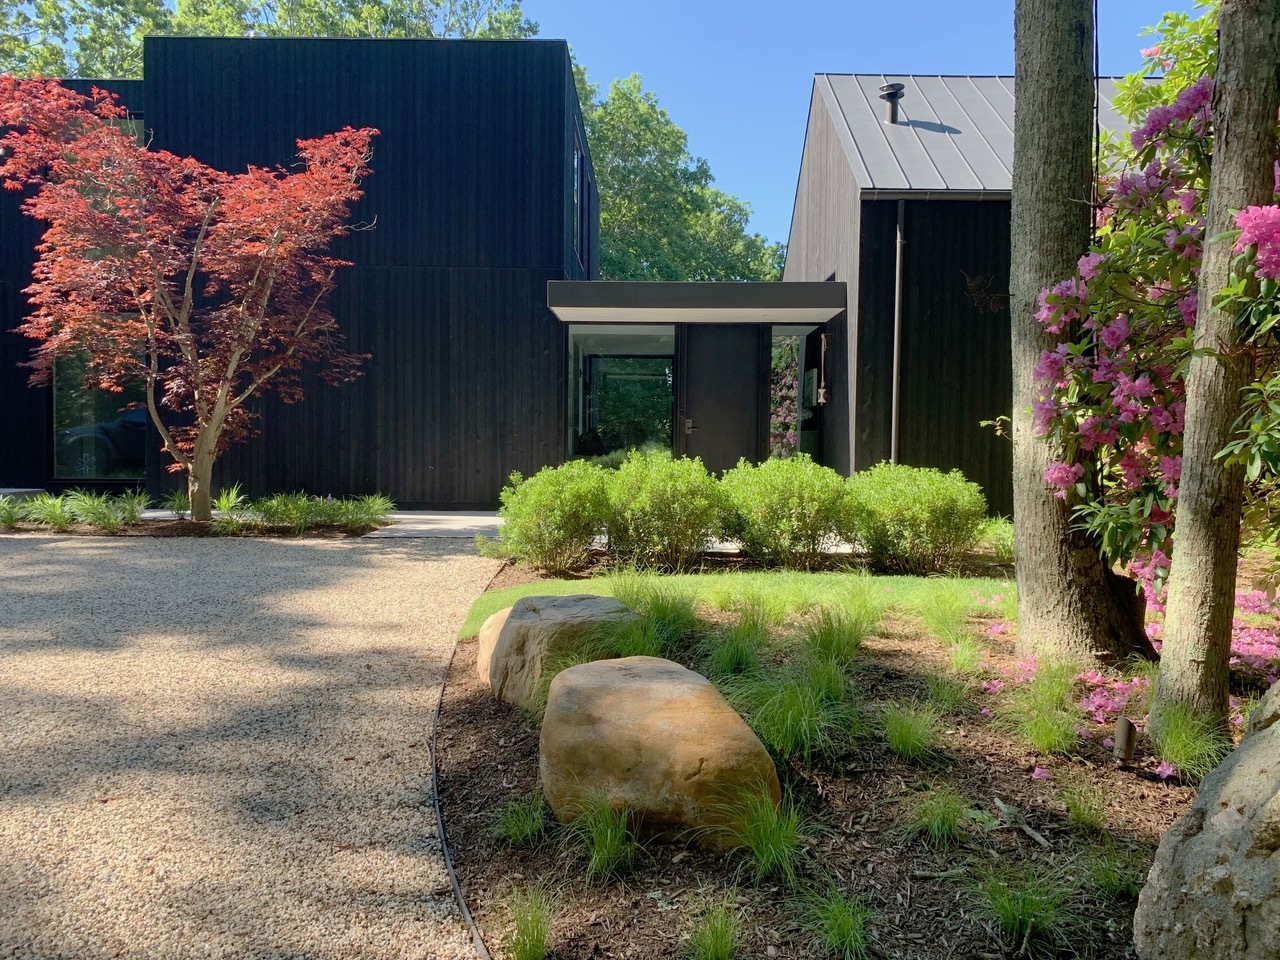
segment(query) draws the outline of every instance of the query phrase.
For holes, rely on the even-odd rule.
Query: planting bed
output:
[[[797,758],[777,763],[785,786],[807,821],[794,884],[775,878],[757,881],[748,854],[714,855],[672,844],[644,844],[635,870],[620,879],[587,883],[584,856],[550,820],[542,840],[519,846],[493,833],[503,803],[533,797],[537,779],[538,721],[492,699],[475,674],[475,641],[461,641],[445,690],[440,725],[438,759],[445,824],[466,899],[495,957],[503,954],[513,926],[508,906],[514,889],[542,885],[552,891],[557,904],[549,942],[553,958],[662,958],[688,955],[690,933],[716,904],[728,903],[741,920],[740,957],[798,957],[831,955],[803,903],[834,886],[871,910],[863,955],[912,958],[1056,955],[1128,958],[1134,900],[1161,834],[1188,808],[1194,789],[1158,775],[1155,759],[1141,752],[1132,769],[1117,770],[1102,739],[1110,731],[1081,712],[1067,752],[1048,756],[1031,749],[1011,718],[1007,697],[1029,674],[1014,655],[1009,609],[992,580],[958,582],[972,597],[962,635],[981,649],[981,666],[956,669],[955,644],[930,634],[923,608],[912,607],[934,582],[889,578],[870,582],[890,603],[847,671],[851,725],[863,728],[807,764]],[[939,714],[935,749],[916,763],[904,761],[890,749],[884,729],[886,707],[915,704]],[[792,609],[770,630],[773,639],[764,651],[765,668],[795,652],[800,630],[842,590],[840,573],[805,578],[812,609]],[[926,793],[942,789],[963,797],[959,840],[938,845],[910,832],[909,824]],[[1001,929],[991,903],[1007,894],[1046,903],[1018,912],[1047,926],[1017,935]],[[720,589],[702,593],[698,611],[706,633],[730,627],[742,612]],[[582,581],[578,592],[606,592],[607,583]],[[1088,690],[1077,680],[1069,704]],[[894,591],[913,600],[896,604]],[[1101,828],[1086,823],[1100,815]]]

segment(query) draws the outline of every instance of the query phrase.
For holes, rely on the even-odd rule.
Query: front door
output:
[[[718,472],[731,468],[743,457],[755,462],[764,455],[765,364],[763,351],[768,327],[736,324],[689,324],[682,327],[683,348],[680,352],[679,407],[674,430],[678,452],[690,457],[700,457],[709,471]]]

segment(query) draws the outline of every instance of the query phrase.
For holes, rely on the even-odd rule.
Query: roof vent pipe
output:
[[[880,98],[886,102],[884,122],[890,124],[898,124],[898,101],[903,98],[904,84],[897,82],[883,84],[879,87],[880,93]]]

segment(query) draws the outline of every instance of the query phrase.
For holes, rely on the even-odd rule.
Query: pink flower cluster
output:
[[[1234,250],[1241,252],[1252,246],[1256,248],[1254,260],[1258,274],[1264,278],[1280,280],[1280,205],[1248,206],[1234,216],[1241,233]]]
[[[1075,681],[1084,685],[1086,691],[1077,704],[1094,723],[1105,724],[1113,723],[1123,713],[1134,696],[1150,687],[1150,681],[1145,677],[1135,677],[1131,679],[1119,679],[1111,678],[1097,671],[1090,671],[1076,675]]]
[[[1205,76],[1197,81],[1181,93],[1172,105],[1155,107],[1148,114],[1142,126],[1129,135],[1134,149],[1141,150],[1154,141],[1159,146],[1172,127],[1178,124],[1189,124],[1198,136],[1207,132],[1213,88],[1213,78]]]
[[[1230,668],[1233,674],[1247,684],[1268,687],[1280,680],[1280,639],[1274,629],[1246,625],[1238,618],[1233,621],[1231,647]]]

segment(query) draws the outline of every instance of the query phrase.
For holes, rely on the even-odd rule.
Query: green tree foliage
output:
[[[174,10],[159,0],[0,0],[0,73],[65,77],[136,78],[142,74],[142,37],[149,34],[229,36],[444,37],[513,38],[533,36],[539,27],[523,15],[519,0],[177,0]]]
[[[645,90],[638,74],[612,82],[604,98],[580,66],[575,76],[600,196],[601,276],[612,280],[772,280],[780,277],[784,247],[749,231],[750,205],[716,188],[708,163],[689,152],[687,135],[661,106],[655,93]]]

